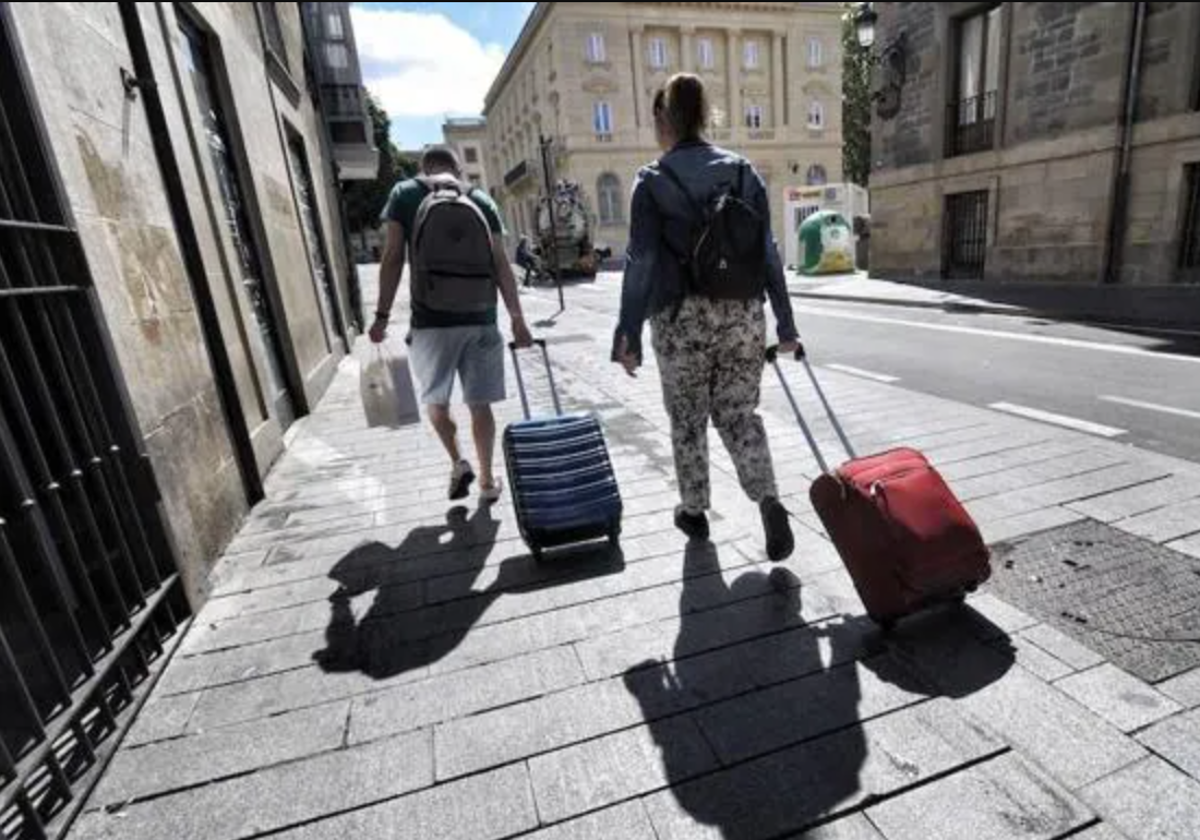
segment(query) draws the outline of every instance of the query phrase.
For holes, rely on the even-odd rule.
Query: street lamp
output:
[[[869,2],[862,2],[859,6],[854,18],[857,39],[860,46],[866,49],[871,49],[875,42],[875,27],[878,17]]]
[[[862,48],[871,52],[871,60],[881,67],[880,86],[870,95],[876,107],[876,112],[881,118],[890,119],[897,115],[901,106],[901,91],[906,80],[908,67],[907,34],[903,31],[880,48],[876,49],[878,15],[870,2],[861,2],[858,6],[853,19],[858,43]]]

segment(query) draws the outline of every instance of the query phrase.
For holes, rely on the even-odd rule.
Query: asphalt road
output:
[[[1033,417],[1200,463],[1200,333],[1155,333],[1118,325],[1082,325],[1027,318],[793,298],[798,323],[812,362],[930,394]],[[565,290],[568,307],[584,306],[615,320],[619,297],[620,275],[602,274],[595,283],[569,286]],[[537,290],[537,295],[553,295],[553,290]]]

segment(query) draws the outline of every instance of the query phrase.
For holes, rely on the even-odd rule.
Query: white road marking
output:
[[[1099,399],[1104,401],[1183,417],[1200,420],[1200,412],[1169,406],[1110,395],[1100,395]]]
[[[1051,336],[1017,333],[956,325],[931,323],[855,313],[842,310],[801,306],[797,310],[820,316],[845,319],[863,322],[904,326],[937,331],[1005,339],[1039,344],[1152,358],[1160,360],[1200,364],[1200,357],[1160,352],[1138,347]]]
[[[1096,423],[1089,421],[1005,402],[998,402],[988,405],[991,409],[1091,434],[1109,438],[1125,434],[1125,430]]]
[[[894,383],[899,381],[898,377],[877,373],[846,365],[834,363],[829,363],[822,366],[828,369],[871,380],[883,383]]]

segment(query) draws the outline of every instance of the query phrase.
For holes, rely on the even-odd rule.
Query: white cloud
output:
[[[364,67],[365,85],[380,101],[389,114],[395,116],[430,116],[446,114],[477,114],[482,111],[484,98],[505,57],[505,49],[497,44],[485,44],[441,14],[396,10],[370,9],[355,5],[350,8],[359,55]]]

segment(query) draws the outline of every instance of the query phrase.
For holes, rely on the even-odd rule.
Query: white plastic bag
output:
[[[409,369],[407,356],[382,345],[374,345],[370,352],[369,359],[361,366],[360,393],[368,427],[398,428],[419,423],[420,417],[419,408]]]

